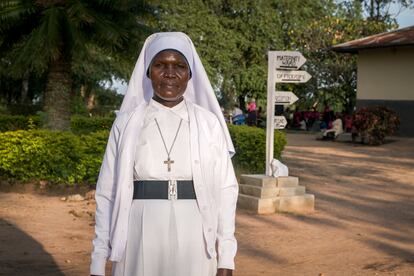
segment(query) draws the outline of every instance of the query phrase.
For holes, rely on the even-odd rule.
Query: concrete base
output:
[[[238,207],[251,210],[259,214],[268,214],[278,212],[309,213],[314,211],[314,195],[306,194],[306,190],[304,186],[300,186],[298,177],[282,177],[276,178],[264,175],[242,175],[239,190]]]
[[[279,200],[276,198],[266,198],[262,199],[257,197],[241,194],[239,194],[238,201],[238,207],[240,207],[246,209],[255,211],[258,214],[264,214],[275,213],[276,209],[277,209],[279,204]]]

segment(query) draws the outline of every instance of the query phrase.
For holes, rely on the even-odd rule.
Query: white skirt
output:
[[[202,229],[202,220],[196,200],[133,200],[129,221],[128,233],[126,250],[122,261],[113,264],[113,271],[112,275],[117,276],[212,276],[216,275],[217,267],[217,263],[215,258],[209,259],[206,250]]]

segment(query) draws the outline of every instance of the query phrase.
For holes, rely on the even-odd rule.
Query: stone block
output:
[[[276,178],[262,174],[251,174],[253,175],[242,174],[241,176],[240,183],[243,184],[251,185],[266,188],[276,188],[277,180]]]
[[[252,211],[253,211],[258,214],[270,214],[275,213],[276,210],[279,204],[279,198],[270,198],[262,199],[257,197],[241,194],[239,194],[238,201],[238,207]]]
[[[280,197],[279,205],[278,206],[277,211],[282,212],[303,213],[309,213],[314,211],[314,203],[315,199],[314,195],[310,194],[307,194],[299,196]]]
[[[296,187],[299,185],[299,181],[298,177],[286,176],[288,177],[280,177],[276,178],[277,180],[277,187],[281,188],[292,187]]]
[[[253,196],[260,198],[268,198],[275,197],[279,195],[279,188],[275,188],[273,187],[269,188],[265,188],[252,185],[243,184],[239,184],[239,190],[241,194],[243,194]]]
[[[304,195],[306,191],[306,190],[305,186],[299,186],[295,187],[292,187],[278,188],[279,191],[278,196],[284,197],[285,196],[295,196]]]

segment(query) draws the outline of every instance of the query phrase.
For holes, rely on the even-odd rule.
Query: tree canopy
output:
[[[331,52],[329,48],[335,44],[396,28],[396,24],[383,8],[375,11],[382,15],[366,18],[366,11],[370,9],[368,1],[353,0],[345,1],[323,0],[308,1],[292,0],[272,0],[266,1],[240,0],[236,1],[226,0],[196,0],[182,4],[173,0],[159,1],[147,1],[152,7],[157,20],[150,23],[153,28],[163,31],[182,31],[187,33],[193,40],[223,105],[231,106],[238,98],[253,97],[263,103],[266,97],[267,69],[267,51],[272,50],[299,50],[309,60],[304,68],[314,76],[310,82],[303,86],[285,85],[280,88],[293,89],[303,101],[298,103],[305,108],[317,102],[327,102],[341,109],[350,111],[355,104],[356,86],[356,64],[355,57]],[[411,1],[401,0],[400,4],[405,7],[412,5]],[[384,8],[386,1],[374,1]]]
[[[305,109],[317,103],[327,103],[339,109],[351,111],[355,104],[356,86],[356,60],[354,56],[334,53],[328,49],[333,45],[398,27],[389,7],[391,3],[398,4],[401,9],[413,7],[413,0],[318,0],[312,1],[290,0],[195,0],[191,1],[161,0],[130,1],[122,0],[1,0],[0,8],[0,97],[10,102],[30,98],[42,101],[52,128],[67,128],[71,102],[76,97],[88,95],[94,91],[102,91],[102,82],[111,82],[114,78],[128,80],[144,39],[150,33],[156,31],[181,31],[187,33],[193,40],[222,106],[230,107],[238,101],[242,103],[246,97],[253,97],[263,106],[266,99],[267,69],[267,53],[271,50],[298,50],[309,60],[304,67],[313,77],[305,86],[285,85],[277,89],[291,89],[302,99],[297,103]]]

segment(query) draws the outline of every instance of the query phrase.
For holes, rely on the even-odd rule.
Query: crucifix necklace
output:
[[[154,118],[155,121],[161,137],[167,154],[168,159],[164,161],[164,165],[165,163],[169,172],[171,171],[171,164],[175,163],[173,162],[175,161],[170,159],[170,154],[174,145],[180,129],[183,119],[181,119],[176,133],[173,141],[171,146],[169,150],[168,150],[163,136],[161,131],[160,127],[156,118]]]

